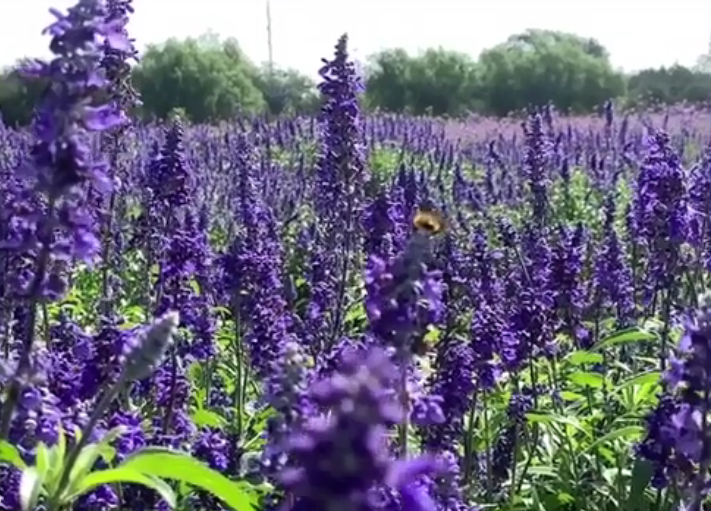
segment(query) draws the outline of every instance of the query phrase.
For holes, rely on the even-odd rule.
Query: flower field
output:
[[[265,510],[302,511],[627,510],[702,510],[711,484],[711,296],[705,293],[711,269],[711,113],[678,107],[659,112],[615,112],[611,101],[594,117],[564,117],[549,108],[531,111],[525,119],[452,121],[367,115],[358,106],[362,87],[344,35],[320,70],[323,107],[318,118],[240,119],[219,126],[193,125],[176,115],[159,125],[134,122],[129,113],[139,100],[128,78],[135,50],[126,30],[130,1],[81,0],[47,29],[53,60],[28,64],[24,72],[47,80],[48,86],[29,130],[0,129],[0,510]]]

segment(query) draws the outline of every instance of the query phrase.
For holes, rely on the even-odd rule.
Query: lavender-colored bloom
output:
[[[516,436],[519,435],[525,420],[525,415],[533,408],[532,389],[525,389],[521,392],[512,394],[510,399],[507,413],[508,417],[508,422],[504,427],[502,432],[495,443],[493,449],[491,456],[492,467],[491,472],[495,480],[499,483],[507,479],[512,463],[517,462],[514,458],[514,445]]]
[[[389,386],[396,377],[396,371],[384,353],[372,350],[365,359],[355,356],[348,357],[340,372],[312,387],[310,394],[312,399],[331,414],[310,421],[292,435],[287,446],[290,465],[280,476],[280,481],[287,490],[288,508],[294,510],[308,509],[314,511],[333,509],[356,510],[374,509],[368,497],[369,491],[376,485],[394,486],[414,509],[430,509],[428,496],[417,492],[413,484],[415,478],[428,468],[428,463],[418,461],[396,462],[390,458],[386,443],[386,428],[400,422],[404,416],[397,402],[395,394]]]
[[[50,48],[55,57],[51,62],[37,61],[26,69],[27,73],[44,78],[48,83],[33,124],[34,143],[30,151],[31,157],[19,169],[26,171],[27,182],[34,182],[35,190],[41,198],[34,203],[39,207],[25,209],[15,221],[24,227],[13,231],[15,238],[5,240],[5,248],[13,249],[32,265],[32,277],[22,289],[14,291],[26,301],[21,305],[25,310],[22,337],[23,345],[16,376],[9,388],[3,405],[0,435],[5,436],[11,428],[13,410],[22,392],[20,381],[30,369],[35,332],[37,303],[42,299],[56,299],[66,293],[66,272],[74,261],[92,262],[98,248],[98,242],[93,231],[93,219],[86,209],[84,187],[87,183],[100,190],[108,189],[108,185],[104,166],[92,158],[88,135],[120,125],[124,121],[122,112],[111,105],[90,106],[107,83],[97,69],[102,55],[101,44],[105,42],[111,47],[120,48],[125,41],[106,22],[104,4],[98,0],[82,0],[65,14],[51,10],[57,21],[44,30],[52,36]],[[27,183],[23,188],[29,190]]]
[[[318,71],[323,81],[319,85],[319,89],[326,100],[322,108],[320,119],[323,127],[323,148],[317,162],[317,175],[315,207],[319,219],[328,229],[343,230],[341,236],[350,236],[355,226],[349,224],[353,218],[357,218],[362,205],[363,185],[369,178],[363,162],[363,139],[358,100],[358,95],[362,92],[363,86],[349,57],[347,48],[348,38],[345,34],[340,37],[336,46],[333,61],[324,60],[324,66]]]
[[[138,53],[127,33],[126,28],[130,14],[134,12],[132,5],[132,0],[106,0],[106,6],[107,10],[106,23],[115,32],[104,44],[104,53],[101,65],[110,84],[109,91],[112,98],[123,110],[140,105],[139,95],[131,83],[131,69],[130,60],[136,60]],[[121,44],[115,46],[112,41],[118,35]]]
[[[367,265],[365,279],[367,296],[365,305],[371,331],[385,343],[400,349],[410,347],[421,339],[427,326],[437,321],[441,314],[441,303],[443,287],[440,279],[442,274],[437,271],[428,271],[425,262],[429,248],[430,241],[426,234],[416,232],[403,252],[389,263],[376,256],[371,256]]]
[[[123,433],[115,442],[117,460],[121,461],[134,452],[146,445],[146,438],[145,433],[142,428],[142,419],[139,414],[132,412],[127,412],[119,410],[110,416],[107,422],[107,426],[112,429],[121,426],[123,429]]]
[[[578,224],[574,230],[562,227],[559,231],[559,239],[554,249],[551,264],[551,274],[550,279],[553,290],[555,305],[560,321],[562,330],[572,337],[579,346],[587,347],[589,335],[582,326],[582,317],[585,295],[584,281],[582,277],[585,234],[582,224]]]
[[[463,489],[461,485],[461,474],[458,457],[454,452],[448,451],[444,451],[436,456],[438,464],[438,470],[434,479],[434,484],[433,493],[437,506],[438,511],[475,511],[479,509],[477,506],[469,505],[465,502]]]
[[[647,153],[637,178],[633,207],[636,222],[644,244],[651,269],[646,284],[648,301],[659,291],[671,289],[679,274],[681,267],[681,244],[687,241],[689,214],[685,174],[678,155],[672,149],[668,135],[662,132],[658,132],[647,140]]]
[[[387,259],[392,257],[403,248],[406,235],[405,217],[402,204],[395,197],[400,190],[396,189],[392,191],[382,190],[366,208],[364,221],[365,233],[365,250],[367,254],[374,255]]]
[[[161,262],[160,271],[156,285],[160,299],[157,305],[156,315],[160,315],[169,310],[174,310],[180,313],[182,327],[187,328],[192,339],[181,339],[178,344],[179,351],[182,356],[190,356],[194,360],[205,360],[214,354],[214,323],[206,294],[207,290],[203,288],[194,289],[195,280],[205,280],[205,274],[198,275],[198,267],[204,268],[204,263],[210,259],[210,252],[205,233],[199,231],[196,219],[191,211],[186,211],[183,219],[175,222],[170,237],[170,243]]]
[[[271,373],[265,383],[265,391],[268,400],[277,414],[269,419],[266,432],[269,443],[264,450],[263,455],[264,468],[270,473],[274,473],[282,469],[285,458],[283,451],[285,438],[295,428],[300,426],[313,412],[313,407],[308,397],[307,386],[312,375],[307,367],[307,361],[299,344],[294,341],[285,340],[282,346],[279,359],[273,364]]]
[[[165,142],[157,156],[151,162],[145,180],[145,184],[150,191],[153,205],[159,209],[153,213],[166,215],[170,218],[175,215],[171,211],[191,203],[191,198],[194,193],[194,183],[189,169],[185,159],[185,151],[183,142],[184,134],[184,128],[180,119],[176,117],[171,122],[165,136]]]
[[[445,419],[441,423],[428,426],[422,433],[424,439],[423,443],[426,449],[432,452],[456,449],[457,442],[463,437],[464,416],[472,405],[472,394],[474,390],[473,375],[473,355],[471,346],[465,342],[452,339],[439,346],[436,364],[436,370],[433,374],[430,385],[432,393],[441,397],[441,408]]]
[[[146,379],[161,361],[171,342],[174,333],[179,323],[179,315],[175,312],[169,312],[157,320],[142,333],[136,340],[136,344],[126,351],[122,376],[128,381]]]
[[[596,295],[594,300],[598,311],[603,311],[612,306],[616,313],[618,326],[628,326],[634,317],[634,308],[631,272],[626,260],[626,255],[614,227],[614,213],[615,209],[614,196],[611,194],[606,197],[604,209],[603,241],[596,255],[593,279],[593,285]]]
[[[711,222],[709,218],[711,214],[711,143],[706,149],[700,161],[690,171],[689,195],[690,205],[693,211],[690,221],[691,229],[693,233],[692,240],[702,259],[700,262],[706,270],[711,270],[711,234]]]
[[[479,226],[472,235],[471,242],[471,256],[475,278],[471,279],[470,286],[471,300],[475,303],[470,328],[474,372],[478,388],[483,389],[493,389],[500,371],[499,364],[496,360],[496,355],[499,351],[504,329],[504,309],[502,304],[504,300],[501,283],[496,272],[498,260],[502,253],[490,250],[485,232]]]
[[[664,375],[665,393],[661,398],[657,407],[647,419],[648,427],[647,438],[638,446],[638,453],[655,465],[655,484],[661,487],[672,482],[681,490],[683,500],[691,503],[689,509],[696,509],[706,493],[709,466],[711,465],[711,446],[707,423],[711,402],[711,372],[708,365],[711,360],[711,294],[701,297],[699,309],[686,321],[685,329],[669,368]]]
[[[541,354],[547,356],[554,354],[555,348],[553,341],[554,297],[550,280],[551,268],[551,257],[544,230],[529,229],[524,239],[525,253],[520,256],[523,260],[519,275],[521,282],[517,301],[513,306],[502,341],[502,360],[506,368],[513,371],[520,369],[526,362],[530,356],[537,356]]]
[[[322,128],[320,149],[316,161],[313,207],[319,226],[319,240],[323,245],[324,263],[334,271],[333,281],[327,284],[333,291],[333,301],[324,305],[329,309],[329,322],[324,338],[325,343],[333,343],[343,332],[344,312],[347,289],[353,284],[362,228],[361,221],[364,205],[364,192],[369,176],[364,160],[364,139],[360,115],[359,98],[363,85],[349,56],[347,46],[348,38],[345,33],[337,42],[333,60],[324,60],[324,65],[319,71],[322,81],[318,87],[324,99],[319,119]]]
[[[532,215],[535,222],[540,225],[545,223],[549,206],[548,201],[548,180],[547,169],[550,147],[550,143],[543,130],[541,114],[536,113],[530,115],[524,127],[526,138],[524,165],[524,170],[532,197]]]
[[[20,485],[21,471],[8,465],[3,464],[0,468],[0,488],[2,488],[2,492],[0,492],[0,510],[5,511],[15,511],[21,508],[20,497]]]
[[[292,319],[286,308],[286,302],[283,296],[281,266],[281,246],[274,226],[274,219],[258,194],[255,175],[253,147],[246,138],[240,138],[236,158],[239,174],[237,194],[237,207],[240,229],[226,252],[220,259],[223,290],[231,307],[235,321],[245,329],[239,334],[244,336],[253,368],[258,376],[266,377],[271,369],[271,364],[279,359],[279,345],[287,338],[292,326]]]
[[[36,61],[24,70],[29,74],[42,77],[50,82],[39,106],[33,130],[36,141],[31,150],[33,167],[27,170],[28,177],[36,178],[38,191],[46,196],[47,209],[27,213],[26,221],[35,224],[37,228],[25,230],[23,238],[10,241],[17,248],[37,255],[36,275],[27,294],[54,296],[63,294],[65,287],[61,274],[67,263],[73,259],[91,261],[98,248],[98,242],[94,234],[91,215],[85,210],[83,192],[79,187],[87,181],[100,190],[106,190],[110,186],[106,177],[104,165],[92,159],[88,138],[89,133],[107,130],[124,122],[121,111],[110,105],[88,106],[89,101],[108,84],[98,71],[103,41],[115,48],[121,48],[124,42],[105,21],[105,8],[100,0],[82,0],[65,15],[53,10],[56,21],[44,31],[53,37],[49,47],[56,57],[50,62]],[[61,227],[60,236],[56,234],[57,227]]]

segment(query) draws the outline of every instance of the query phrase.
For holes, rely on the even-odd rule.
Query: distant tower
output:
[[[272,35],[271,12],[270,4],[270,0],[266,0],[267,33],[268,53],[268,62],[270,78],[273,74],[273,56]]]

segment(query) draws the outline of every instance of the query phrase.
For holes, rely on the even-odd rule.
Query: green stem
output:
[[[488,410],[488,392],[484,392],[483,403],[483,414],[485,438],[486,473],[486,503],[491,502],[493,487],[493,479],[491,449],[491,433]]]
[[[519,437],[518,426],[514,421],[514,429],[512,455],[512,462],[509,495],[508,502],[509,500],[509,506],[513,508],[517,485],[516,486],[517,468],[519,449]],[[518,379],[516,377],[513,382],[513,392],[516,393],[519,391]]]
[[[400,348],[400,377],[399,388],[400,400],[403,412],[403,419],[398,427],[399,437],[399,442],[401,450],[401,457],[407,458],[408,446],[409,405],[409,396],[407,390],[407,372],[409,359],[409,355],[407,352],[407,348]]]
[[[243,366],[244,362],[241,329],[241,319],[239,311],[239,305],[235,304],[233,308],[234,326],[234,332],[233,347],[235,355],[237,368],[236,369],[236,374],[235,402],[237,425],[237,443],[240,443],[243,433],[243,423],[244,385],[243,376],[244,368]]]
[[[472,443],[472,438],[474,431],[474,425],[475,407],[472,405],[469,410],[468,417],[468,422],[467,429],[465,433],[464,446],[465,453],[464,462],[464,478],[463,482],[465,488],[468,488],[471,482],[473,464],[472,456],[473,452]]]
[[[572,441],[568,432],[567,425],[563,425],[564,437],[566,449],[570,459],[571,471],[573,476],[574,488],[572,491],[574,495],[576,503],[576,509],[584,509],[581,505],[578,488],[581,483],[582,483],[577,463],[576,453],[573,447]],[[553,359],[550,366],[552,380],[557,387],[558,378],[557,375],[557,365]]]
[[[80,439],[75,444],[69,454],[63,468],[59,483],[55,492],[50,499],[47,511],[57,511],[59,508],[61,495],[68,483],[71,472],[83,448],[88,444],[91,433],[102,416],[104,412],[109,406],[126,382],[125,372],[119,378],[103,395],[91,416],[89,421],[82,430]]]

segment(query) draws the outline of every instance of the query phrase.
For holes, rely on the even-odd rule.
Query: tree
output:
[[[606,49],[597,41],[562,32],[543,30],[529,30],[521,34],[513,35],[506,41],[482,53],[479,60],[484,97],[491,113],[503,115],[534,105],[542,105],[550,101],[559,109],[565,111],[590,111],[608,99],[623,95],[625,82],[622,75],[612,69]]]
[[[476,105],[476,87],[477,79],[475,62],[468,55],[440,48],[432,48],[417,56],[411,57],[402,48],[382,51],[370,57],[366,83],[366,97],[369,106],[392,112],[406,112],[418,115],[428,113],[435,115],[461,115]]]
[[[20,63],[14,67],[6,70],[0,76],[0,114],[4,124],[17,127],[29,125],[32,119],[35,107],[38,103],[46,86],[45,80],[21,76],[18,70]]]
[[[628,102],[632,105],[646,106],[653,104],[671,104],[686,101],[692,103],[698,103],[711,100],[711,74],[692,70],[680,65],[675,65],[669,68],[647,69],[636,73],[629,78],[628,85]]]
[[[408,109],[411,103],[410,93],[412,60],[404,49],[398,48],[382,51],[370,56],[366,65],[366,101],[368,106],[390,112],[402,113]]]
[[[294,69],[271,69],[265,65],[260,70],[255,79],[255,85],[261,92],[265,100],[269,112],[274,115],[280,115],[285,113],[298,114],[314,114],[318,109],[320,99],[314,81]]]
[[[259,113],[266,107],[264,98],[253,82],[259,71],[244,54],[234,39],[221,40],[214,35],[208,34],[197,39],[191,38],[183,40],[171,39],[161,45],[150,45],[134,72],[134,82],[142,96],[145,114],[164,120],[172,108],[181,107],[192,121],[201,122],[230,119],[240,113]]]

